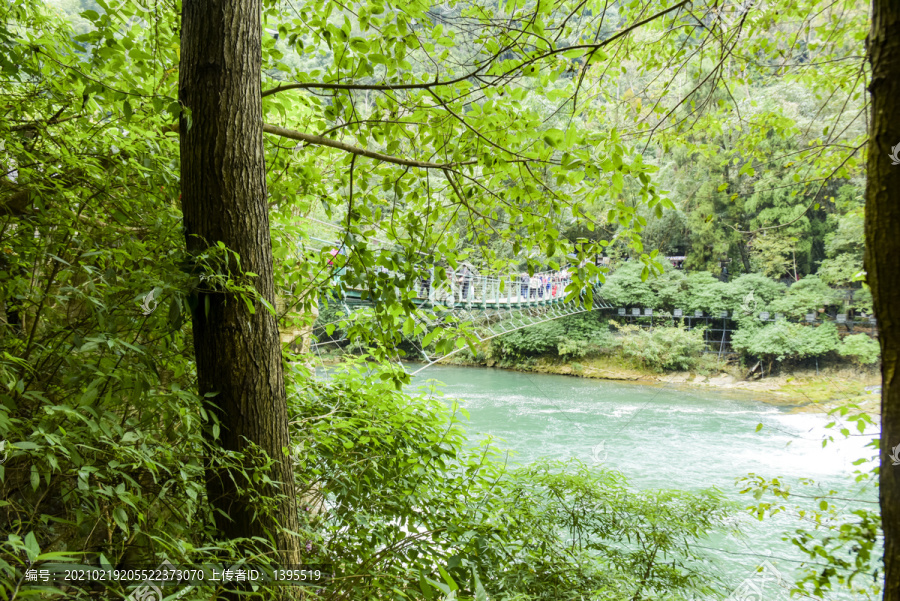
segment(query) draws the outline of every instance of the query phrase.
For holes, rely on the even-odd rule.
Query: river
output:
[[[802,413],[724,391],[691,390],[490,369],[432,366],[415,378],[419,384],[431,378],[443,383],[442,390],[470,413],[467,429],[473,442],[487,436],[495,437],[498,446],[510,450],[512,461],[525,464],[541,456],[563,459],[575,457],[588,464],[603,463],[624,473],[633,487],[696,490],[715,486],[745,506],[754,501],[734,486],[737,478],[753,473],[772,479],[777,477],[796,487],[800,478],[811,478],[824,490],[834,489],[850,501],[838,502],[850,509],[877,501],[876,490],[862,490],[852,482],[852,472],[867,467],[851,465],[856,459],[875,457],[877,451],[866,447],[873,434],[845,437],[825,425],[835,420],[821,413]],[[728,599],[788,600],[787,588],[777,586],[777,575],[792,583],[802,556],[780,536],[803,525],[795,514],[784,514],[759,522],[744,512],[737,519],[744,536],[718,535],[700,543],[715,561],[722,590],[733,591]],[[833,593],[824,599],[864,598]],[[823,449],[822,439],[830,434],[835,438]],[[816,487],[804,487],[803,495],[815,494]],[[763,585],[765,592],[748,594]],[[763,574],[753,574],[762,564]]]

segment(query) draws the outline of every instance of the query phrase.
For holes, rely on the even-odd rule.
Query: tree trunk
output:
[[[867,44],[872,68],[872,79],[869,88],[872,104],[868,148],[865,227],[866,233],[866,264],[867,278],[873,294],[875,312],[879,326],[879,338],[882,354],[882,430],[880,446],[880,500],[884,533],[885,601],[900,601],[900,473],[889,458],[892,447],[900,444],[900,384],[897,367],[900,344],[900,213],[900,165],[893,165],[890,156],[893,146],[900,144],[900,4],[895,0],[873,0],[872,25]]]
[[[750,273],[752,272],[749,255],[749,250],[746,241],[742,239],[739,243],[738,246],[742,263],[744,268],[744,273]]]
[[[182,205],[188,252],[195,255],[220,241],[240,256],[241,270],[259,274],[251,281],[262,296],[274,306],[273,260],[267,209],[267,190],[262,128],[261,89],[261,0],[184,0],[182,16],[180,85],[179,96],[185,110],[180,120]],[[214,393],[212,412],[222,424],[218,444],[227,451],[244,451],[254,442],[278,463],[269,478],[286,484],[280,491],[285,497],[273,515],[255,515],[260,507],[247,492],[255,486],[256,492],[271,496],[276,490],[246,481],[237,469],[226,470],[207,463],[207,490],[216,514],[217,527],[225,538],[264,536],[278,546],[284,566],[300,563],[299,542],[278,527],[298,531],[298,525],[280,341],[275,317],[259,304],[252,315],[242,300],[230,294],[201,292],[193,309],[192,324],[200,394]],[[236,276],[234,263],[225,269]]]

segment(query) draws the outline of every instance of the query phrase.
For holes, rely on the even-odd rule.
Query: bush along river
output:
[[[875,435],[874,423],[858,428],[855,422],[818,411],[762,402],[737,391],[682,389],[669,385],[657,386],[498,370],[434,365],[415,377],[420,385],[431,379],[439,381],[447,397],[456,399],[471,417],[466,425],[472,443],[491,436],[499,447],[510,450],[510,461],[525,465],[543,457],[580,460],[586,464],[620,470],[634,488],[697,491],[715,486],[738,505],[733,524],[737,532],[714,534],[700,542],[698,550],[716,567],[718,590],[730,591],[727,600],[747,599],[786,600],[796,579],[809,567],[821,566],[783,537],[794,535],[798,528],[814,531],[814,511],[845,517],[860,507],[877,512],[877,488],[855,482],[854,471],[869,472],[877,452],[868,445]],[[751,494],[740,494],[748,482],[736,483],[746,477],[775,480],[800,495],[783,502],[765,494],[761,499],[784,505],[786,510],[760,520],[745,508],[759,503]],[[845,590],[824,592],[815,599],[861,599],[867,596]],[[871,573],[857,576],[860,587],[874,582]],[[835,491],[825,507],[821,496]],[[852,562],[852,551],[842,551],[844,559]]]

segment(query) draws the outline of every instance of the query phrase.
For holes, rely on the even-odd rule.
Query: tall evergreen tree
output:
[[[891,158],[892,149],[900,149],[900,28],[900,4],[894,0],[874,0],[868,46],[872,77],[869,88],[871,95],[871,111],[866,198],[866,260],[867,278],[873,294],[875,313],[879,322],[879,338],[882,354],[882,429],[880,445],[880,500],[884,535],[885,601],[900,601],[900,474],[890,458],[892,451],[900,442],[900,375],[897,368],[900,351],[900,219],[900,167]]]
[[[195,257],[221,242],[240,259],[216,262],[220,274],[238,281],[247,271],[256,274],[253,283],[261,298],[271,305],[275,302],[272,247],[270,238],[261,108],[261,0],[187,0],[183,3],[179,97],[184,109],[180,120],[182,209],[188,251]],[[211,463],[207,467],[207,487],[220,531],[228,538],[273,537],[285,564],[298,564],[299,543],[279,527],[296,532],[298,522],[292,472],[286,398],[279,334],[275,317],[261,306],[253,307],[215,286],[198,293],[193,309],[193,332],[200,394],[211,396],[212,415],[220,425],[221,447],[227,451],[245,452],[256,444],[278,463],[271,478],[282,483],[281,502],[275,515],[263,516],[253,501],[260,491],[248,474],[249,465],[221,470]],[[215,433],[210,423],[209,434]]]

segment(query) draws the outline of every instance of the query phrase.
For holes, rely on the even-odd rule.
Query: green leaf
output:
[[[434,595],[433,594],[432,587],[428,584],[426,579],[422,570],[420,568],[419,573],[419,586],[422,593],[426,600],[427,601],[432,601]]]
[[[561,144],[564,138],[564,133],[560,130],[555,128],[551,128],[544,132],[542,138],[547,145],[556,148]]]
[[[488,601],[488,597],[486,591],[483,586],[480,580],[477,570],[473,566],[472,570],[475,587],[475,601]]]
[[[588,64],[593,64],[597,62],[601,62],[607,60],[610,56],[601,48],[595,48],[592,53]]]
[[[24,543],[25,550],[30,562],[34,562],[40,554],[40,548],[35,535],[34,532],[30,532],[25,536]]]
[[[117,507],[113,512],[113,517],[115,522],[123,531],[128,532],[128,517],[126,511],[121,507]]]
[[[447,584],[450,589],[450,591],[454,591],[458,590],[458,586],[448,573],[447,573],[443,567],[439,566],[438,565],[438,569],[442,577]]]
[[[274,316],[278,316],[275,307],[268,301],[260,296],[259,299],[260,301],[269,313]]]

